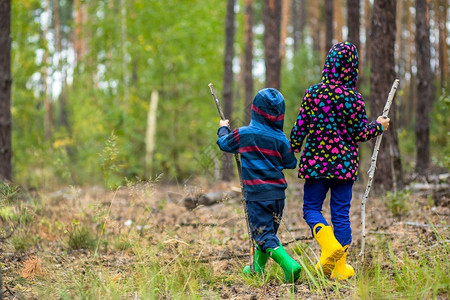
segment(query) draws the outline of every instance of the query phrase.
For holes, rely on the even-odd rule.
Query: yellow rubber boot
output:
[[[336,263],[335,267],[331,274],[331,278],[335,278],[339,280],[344,280],[354,276],[355,272],[353,267],[351,265],[347,264],[346,263],[347,254],[349,245],[344,246],[344,248],[345,253],[344,254]]]
[[[321,249],[321,254],[320,259],[315,268],[319,271],[321,266],[322,268],[323,272],[326,276],[330,275],[335,267],[336,263],[345,253],[344,249],[340,243],[336,239],[333,231],[331,226],[326,226],[321,223],[319,223],[314,226],[313,231],[314,238],[317,240]],[[321,227],[320,231],[316,232],[317,227]]]

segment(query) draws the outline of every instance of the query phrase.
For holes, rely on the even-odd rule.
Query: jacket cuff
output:
[[[231,131],[231,129],[227,126],[223,126],[219,128],[217,134],[220,137],[226,135],[228,135]]]
[[[376,123],[378,128],[381,133],[385,132],[384,131],[384,129],[382,125],[382,124],[377,121],[374,122]]]

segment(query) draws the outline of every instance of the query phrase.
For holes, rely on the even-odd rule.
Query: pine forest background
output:
[[[181,182],[201,175],[218,179],[222,159],[215,143],[219,118],[208,88],[208,83],[213,83],[221,101],[232,108],[230,118],[234,127],[246,124],[246,97],[267,86],[265,79],[263,1],[233,1],[234,15],[232,38],[232,90],[224,84],[226,25],[226,1],[157,1],[123,0],[86,1],[76,0],[12,0],[11,18],[12,54],[11,62],[13,79],[11,96],[13,167],[13,180],[29,187],[47,187],[64,184],[107,184],[112,187],[123,184],[127,180],[156,178],[160,176],[162,180]],[[417,65],[415,40],[416,14],[415,1],[399,1],[395,18],[396,25],[395,37],[395,77],[400,79],[400,88],[396,96],[394,124],[397,133],[404,172],[413,173],[416,162],[415,123],[424,122],[430,125],[431,165],[448,169],[449,159],[448,64],[448,2],[436,0],[427,2],[428,9],[430,53],[429,67],[432,73],[433,98],[417,96],[417,79],[422,71]],[[374,119],[381,111],[371,112],[370,61],[370,40],[372,1],[316,1],[284,0],[280,15],[280,45],[281,71],[279,88],[284,95],[287,103],[285,129],[288,135],[306,86],[319,81],[326,52],[333,43],[350,39],[348,7],[359,5],[360,19],[358,41],[353,41],[359,48],[361,64],[359,88],[366,100],[370,118]],[[248,11],[246,7],[251,6],[252,85],[245,84],[244,76],[250,65],[244,65],[248,35]],[[423,101],[431,116],[426,120],[417,119],[416,104]],[[378,92],[381,104],[385,101],[389,89]],[[149,115],[152,92],[156,114]]]

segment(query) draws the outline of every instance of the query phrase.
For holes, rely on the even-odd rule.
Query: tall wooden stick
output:
[[[365,238],[366,234],[365,229],[365,206],[372,184],[376,167],[376,163],[379,150],[381,143],[382,138],[382,134],[377,137],[374,149],[371,160],[371,164],[370,168],[368,172],[369,173],[369,177],[366,189],[362,199],[361,208],[362,235],[361,247],[361,251],[359,255],[362,261],[364,260],[365,242]],[[396,92],[400,81],[396,79],[393,84],[389,93],[387,101],[383,110],[382,116],[387,117]]]
[[[250,225],[248,215],[247,206],[245,200],[245,196],[242,178],[241,167],[241,163],[238,154],[234,154],[236,164],[238,171],[239,178],[241,190],[242,200],[241,200],[244,210],[246,222],[248,236],[250,244],[250,249],[251,259],[250,267],[252,274],[254,271],[254,254],[255,248],[254,241],[252,237]],[[216,96],[212,82],[207,86],[209,86],[212,95],[216,104],[217,109],[222,121],[226,119],[221,109],[218,98]]]

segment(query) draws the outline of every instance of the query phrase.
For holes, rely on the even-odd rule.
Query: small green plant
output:
[[[120,184],[121,181],[118,174],[119,172],[119,149],[117,143],[117,136],[112,132],[110,136],[107,140],[104,148],[100,154],[99,153],[100,158],[99,160],[106,188],[111,189],[117,188]]]
[[[19,187],[17,186],[11,185],[7,183],[0,183],[0,202],[2,205],[9,204],[13,203],[16,199],[19,193]]]
[[[392,212],[394,216],[401,216],[405,214],[408,210],[409,209],[408,205],[408,201],[410,197],[410,192],[407,190],[403,190],[401,191],[387,192],[385,196],[384,197],[384,201],[387,208]]]
[[[118,250],[123,251],[131,249],[133,246],[133,242],[129,237],[124,235],[120,235],[114,239],[114,248]]]
[[[30,208],[24,205],[22,201],[18,199],[19,193],[19,187],[5,183],[0,183],[0,240],[7,239],[13,236],[12,240],[12,244],[16,251],[20,252],[24,252],[33,245],[33,243],[28,235],[25,235],[23,231],[19,231],[21,227],[30,224],[33,220],[33,215]],[[12,235],[16,232],[15,236]]]
[[[69,248],[73,250],[79,249],[94,250],[97,244],[95,236],[92,231],[92,230],[85,226],[79,225],[78,221],[73,221],[72,228],[69,232],[68,239],[68,244]]]
[[[33,236],[32,237],[29,233],[22,231],[19,232],[14,234],[11,239],[12,244],[16,252],[25,252],[29,249],[35,244],[35,240]]]

